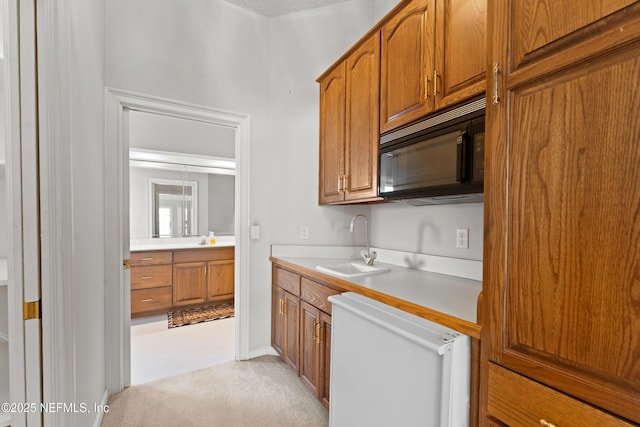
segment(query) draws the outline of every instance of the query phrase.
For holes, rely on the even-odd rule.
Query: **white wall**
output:
[[[227,158],[235,158],[235,129],[199,122],[140,112],[131,111],[129,115],[129,142],[131,148],[137,148]]]
[[[69,100],[71,129],[70,133],[71,155],[72,193],[73,201],[68,210],[73,219],[73,252],[69,255],[72,259],[72,295],[65,295],[73,303],[73,311],[62,315],[72,316],[73,334],[73,348],[68,348],[64,355],[74,364],[74,398],[76,402],[86,402],[91,408],[94,402],[100,403],[106,390],[105,371],[105,295],[104,230],[105,217],[104,194],[104,159],[103,155],[104,123],[104,2],[100,0],[87,0],[79,2],[68,1],[70,16],[69,28],[70,34],[69,80],[70,84]],[[84,426],[93,424],[96,413],[75,414],[72,425]]]

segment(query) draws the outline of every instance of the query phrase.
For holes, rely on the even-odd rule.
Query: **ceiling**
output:
[[[290,13],[304,10],[317,8],[337,3],[345,2],[350,0],[225,0],[228,2],[238,6],[255,12],[262,15],[269,16],[274,16],[285,15]]]

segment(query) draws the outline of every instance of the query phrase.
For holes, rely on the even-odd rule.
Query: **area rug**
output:
[[[199,323],[233,317],[234,315],[234,308],[233,304],[218,304],[218,305],[199,307],[179,310],[168,312],[168,327],[171,328]]]

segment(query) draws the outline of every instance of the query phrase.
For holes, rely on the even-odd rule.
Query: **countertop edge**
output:
[[[387,294],[363,287],[354,283],[311,269],[296,264],[276,257],[270,256],[269,260],[275,265],[297,272],[305,277],[312,279],[326,285],[346,291],[351,291],[371,298],[399,309],[450,328],[476,339],[480,339],[482,327],[480,325],[413,303]]]

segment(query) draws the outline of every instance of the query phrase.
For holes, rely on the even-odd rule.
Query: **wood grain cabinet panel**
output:
[[[638,281],[640,226],[640,145],[640,128],[637,116],[640,106],[640,3],[616,11],[629,2],[597,2],[588,6],[567,0],[522,2],[514,1],[494,2],[490,24],[493,61],[503,65],[516,58],[515,64],[500,71],[497,87],[493,78],[489,82],[489,92],[499,94],[500,102],[487,108],[487,165],[485,185],[485,263],[486,317],[490,332],[490,360],[511,370],[623,418],[640,424],[640,319]],[[506,393],[501,382],[489,383],[489,396]],[[527,64],[517,62],[526,56]],[[567,58],[580,59],[567,63]]]
[[[163,287],[148,289],[133,290],[131,293],[131,310],[132,314],[151,313],[170,309],[172,305],[172,288],[170,287]]]
[[[318,337],[320,325],[320,310],[302,300],[301,305],[300,330],[300,377],[304,384],[319,398],[320,368],[320,343]]]
[[[145,289],[158,287],[171,286],[172,284],[172,265],[158,265],[135,267],[131,269],[131,289]]]
[[[345,103],[346,91],[345,63],[342,63],[320,80],[320,129],[319,160],[320,164],[319,173],[319,204],[328,204],[343,201],[344,197],[343,187],[344,165],[346,107]]]
[[[379,125],[379,100],[380,38],[377,32],[364,41],[345,59],[318,79],[320,86],[320,158],[319,203],[324,204],[377,200]]]
[[[131,267],[146,266],[168,264],[172,264],[172,251],[136,251],[131,253]]]
[[[447,107],[484,93],[486,88],[486,8],[487,0],[439,0],[436,4],[436,20],[434,86],[436,109]]]
[[[213,301],[228,300],[234,298],[234,260],[221,260],[217,261],[211,261],[207,263],[207,301]]]
[[[633,425],[593,407],[519,375],[492,363],[489,368],[489,414],[512,427],[540,425],[565,426],[621,427]]]
[[[284,342],[285,338],[284,329],[284,318],[283,313],[284,295],[285,291],[281,288],[274,285],[272,288],[272,316],[271,339],[272,346],[279,355],[282,356],[285,348]]]
[[[483,94],[486,87],[486,0],[412,0],[388,22],[381,29],[381,74],[380,131],[384,133],[424,117],[433,112]]]
[[[338,290],[274,266],[272,274],[273,281],[272,294],[272,330],[271,339],[273,347],[288,365],[292,367],[301,378],[302,382],[312,391],[325,407],[329,409],[330,378],[331,330],[331,305],[327,299],[331,295],[341,293]],[[278,285],[286,282],[291,289],[291,283],[298,283],[301,296],[297,297]]]
[[[206,290],[206,280],[207,264],[204,262],[193,262],[189,263],[173,264],[173,305],[178,306],[196,304],[205,302],[207,297]]]
[[[320,368],[319,379],[320,381],[318,394],[322,404],[328,409],[330,401],[330,377],[331,355],[331,345],[332,323],[332,319],[330,315],[320,311],[320,328],[319,332],[320,350]]]
[[[194,249],[187,249],[155,251],[134,251],[131,255],[131,313],[133,317],[169,311],[174,308],[205,303],[232,300],[234,296],[234,246],[224,246],[222,247],[206,247]],[[139,290],[153,290],[158,289],[157,293],[151,292],[152,298],[146,293],[135,293]],[[171,296],[167,304],[166,297],[167,293]],[[160,294],[162,298],[155,296]]]
[[[433,84],[432,80],[434,59],[435,0],[415,0],[410,2],[393,16],[381,29],[381,56],[380,133],[389,131],[426,115],[434,110]]]
[[[285,291],[284,312],[284,332],[285,340],[284,345],[285,351],[283,357],[285,361],[295,372],[299,373],[300,344],[299,342],[300,336],[299,329],[300,307],[300,298]]]
[[[300,276],[282,269],[277,268],[273,268],[272,275],[272,323],[271,336],[272,346],[285,362],[298,374],[300,373],[300,367],[299,363],[300,355],[300,300],[299,296],[300,282]],[[283,285],[288,289],[297,291],[298,296],[284,289],[279,285]]]

